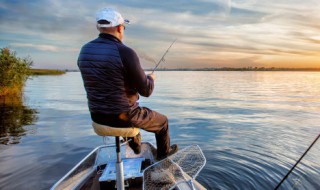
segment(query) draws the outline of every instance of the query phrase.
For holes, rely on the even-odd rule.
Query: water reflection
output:
[[[207,159],[207,164],[196,179],[208,189],[251,189],[266,190],[273,189],[295,163],[319,133],[320,114],[320,74],[308,72],[182,72],[167,71],[157,73],[156,87],[153,96],[146,98],[141,97],[140,105],[152,108],[167,115],[170,121],[170,134],[173,143],[177,143],[182,148],[192,144],[198,144],[202,149]],[[20,127],[2,129],[5,121],[1,118],[1,137],[7,137],[6,143],[10,144],[16,136],[9,133],[24,130],[20,136],[26,134],[17,146],[0,145],[0,189],[12,190],[19,189],[32,189],[47,190],[92,150],[96,146],[101,145],[102,141],[94,132],[92,128],[85,93],[79,71],[59,76],[42,76],[27,81],[24,92],[30,106],[37,108],[37,118],[25,125],[20,123]],[[280,189],[320,190],[320,143],[318,142],[308,153],[285,182]],[[155,139],[153,134],[142,131],[143,140],[155,144]],[[20,112],[15,111],[6,122],[12,125]],[[1,106],[0,117],[5,117]],[[109,138],[108,143],[114,143],[114,138]],[[36,135],[32,135],[33,129],[37,130]]]
[[[28,125],[32,125],[37,119],[36,115],[37,111],[28,107],[24,105],[21,97],[0,97],[0,144],[6,144],[4,145],[13,144],[18,144],[20,141],[22,136],[26,135],[27,131],[24,126]]]

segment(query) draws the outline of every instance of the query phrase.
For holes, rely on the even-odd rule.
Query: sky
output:
[[[164,68],[259,67],[320,68],[320,0],[314,0],[209,0],[187,0],[163,1],[133,0],[129,1],[119,0],[110,1],[101,0],[0,0],[0,48],[8,47],[17,53],[19,57],[30,57],[33,61],[33,68],[73,69],[77,69],[77,59],[81,46],[97,37],[95,13],[105,7],[113,7],[132,23],[126,27],[123,43],[135,50],[140,58],[142,68],[152,68],[159,60],[174,39],[178,39],[172,47],[160,67]]]

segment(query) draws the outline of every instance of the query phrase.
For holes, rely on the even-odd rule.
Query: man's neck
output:
[[[101,32],[99,33],[101,34],[105,34],[110,35],[116,38],[117,39],[121,42],[122,40],[121,41],[120,36],[115,33]]]
[[[99,37],[111,39],[115,41],[121,42],[121,40],[115,36],[109,33],[101,33],[100,32]]]

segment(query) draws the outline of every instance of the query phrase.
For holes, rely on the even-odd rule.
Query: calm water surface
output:
[[[182,147],[192,144],[197,144],[202,148],[208,163],[197,178],[207,189],[251,189],[266,190],[273,189],[320,132],[320,72],[193,72],[158,72],[155,91],[150,98],[141,98],[140,104],[151,108],[167,115],[170,121],[170,131],[173,143],[177,143]],[[1,121],[0,158],[0,189],[48,189],[60,178],[95,147],[102,144],[102,139],[96,135],[92,129],[80,73],[68,73],[61,76],[41,76],[28,80],[25,90],[24,109],[29,110],[27,118],[32,118],[32,122],[19,122],[18,127],[10,127],[13,121],[12,116],[23,117],[19,111],[17,113],[1,107],[2,119],[11,118],[10,121]],[[285,182],[280,189],[300,189],[313,190],[320,189],[320,141],[310,151]],[[143,132],[143,140],[155,143],[153,134]],[[112,138],[109,143],[114,143]],[[4,118],[4,114],[10,114]]]

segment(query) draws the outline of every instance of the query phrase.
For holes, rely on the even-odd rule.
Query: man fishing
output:
[[[116,11],[110,8],[106,8],[101,10],[96,14],[97,28],[100,33],[99,37],[88,43],[83,46],[79,55],[78,64],[83,80],[85,89],[87,93],[88,105],[92,120],[96,123],[113,127],[134,127],[143,129],[149,132],[155,133],[157,148],[157,159],[160,160],[176,152],[179,147],[175,144],[170,147],[170,141],[168,121],[166,116],[145,107],[140,107],[138,103],[139,95],[148,97],[153,93],[155,76],[152,74],[146,75],[141,67],[139,59],[136,52],[122,43],[125,29],[125,24],[129,24],[129,20],[124,20],[122,16]],[[141,136],[140,133],[129,141],[129,145],[137,155],[141,150]]]

